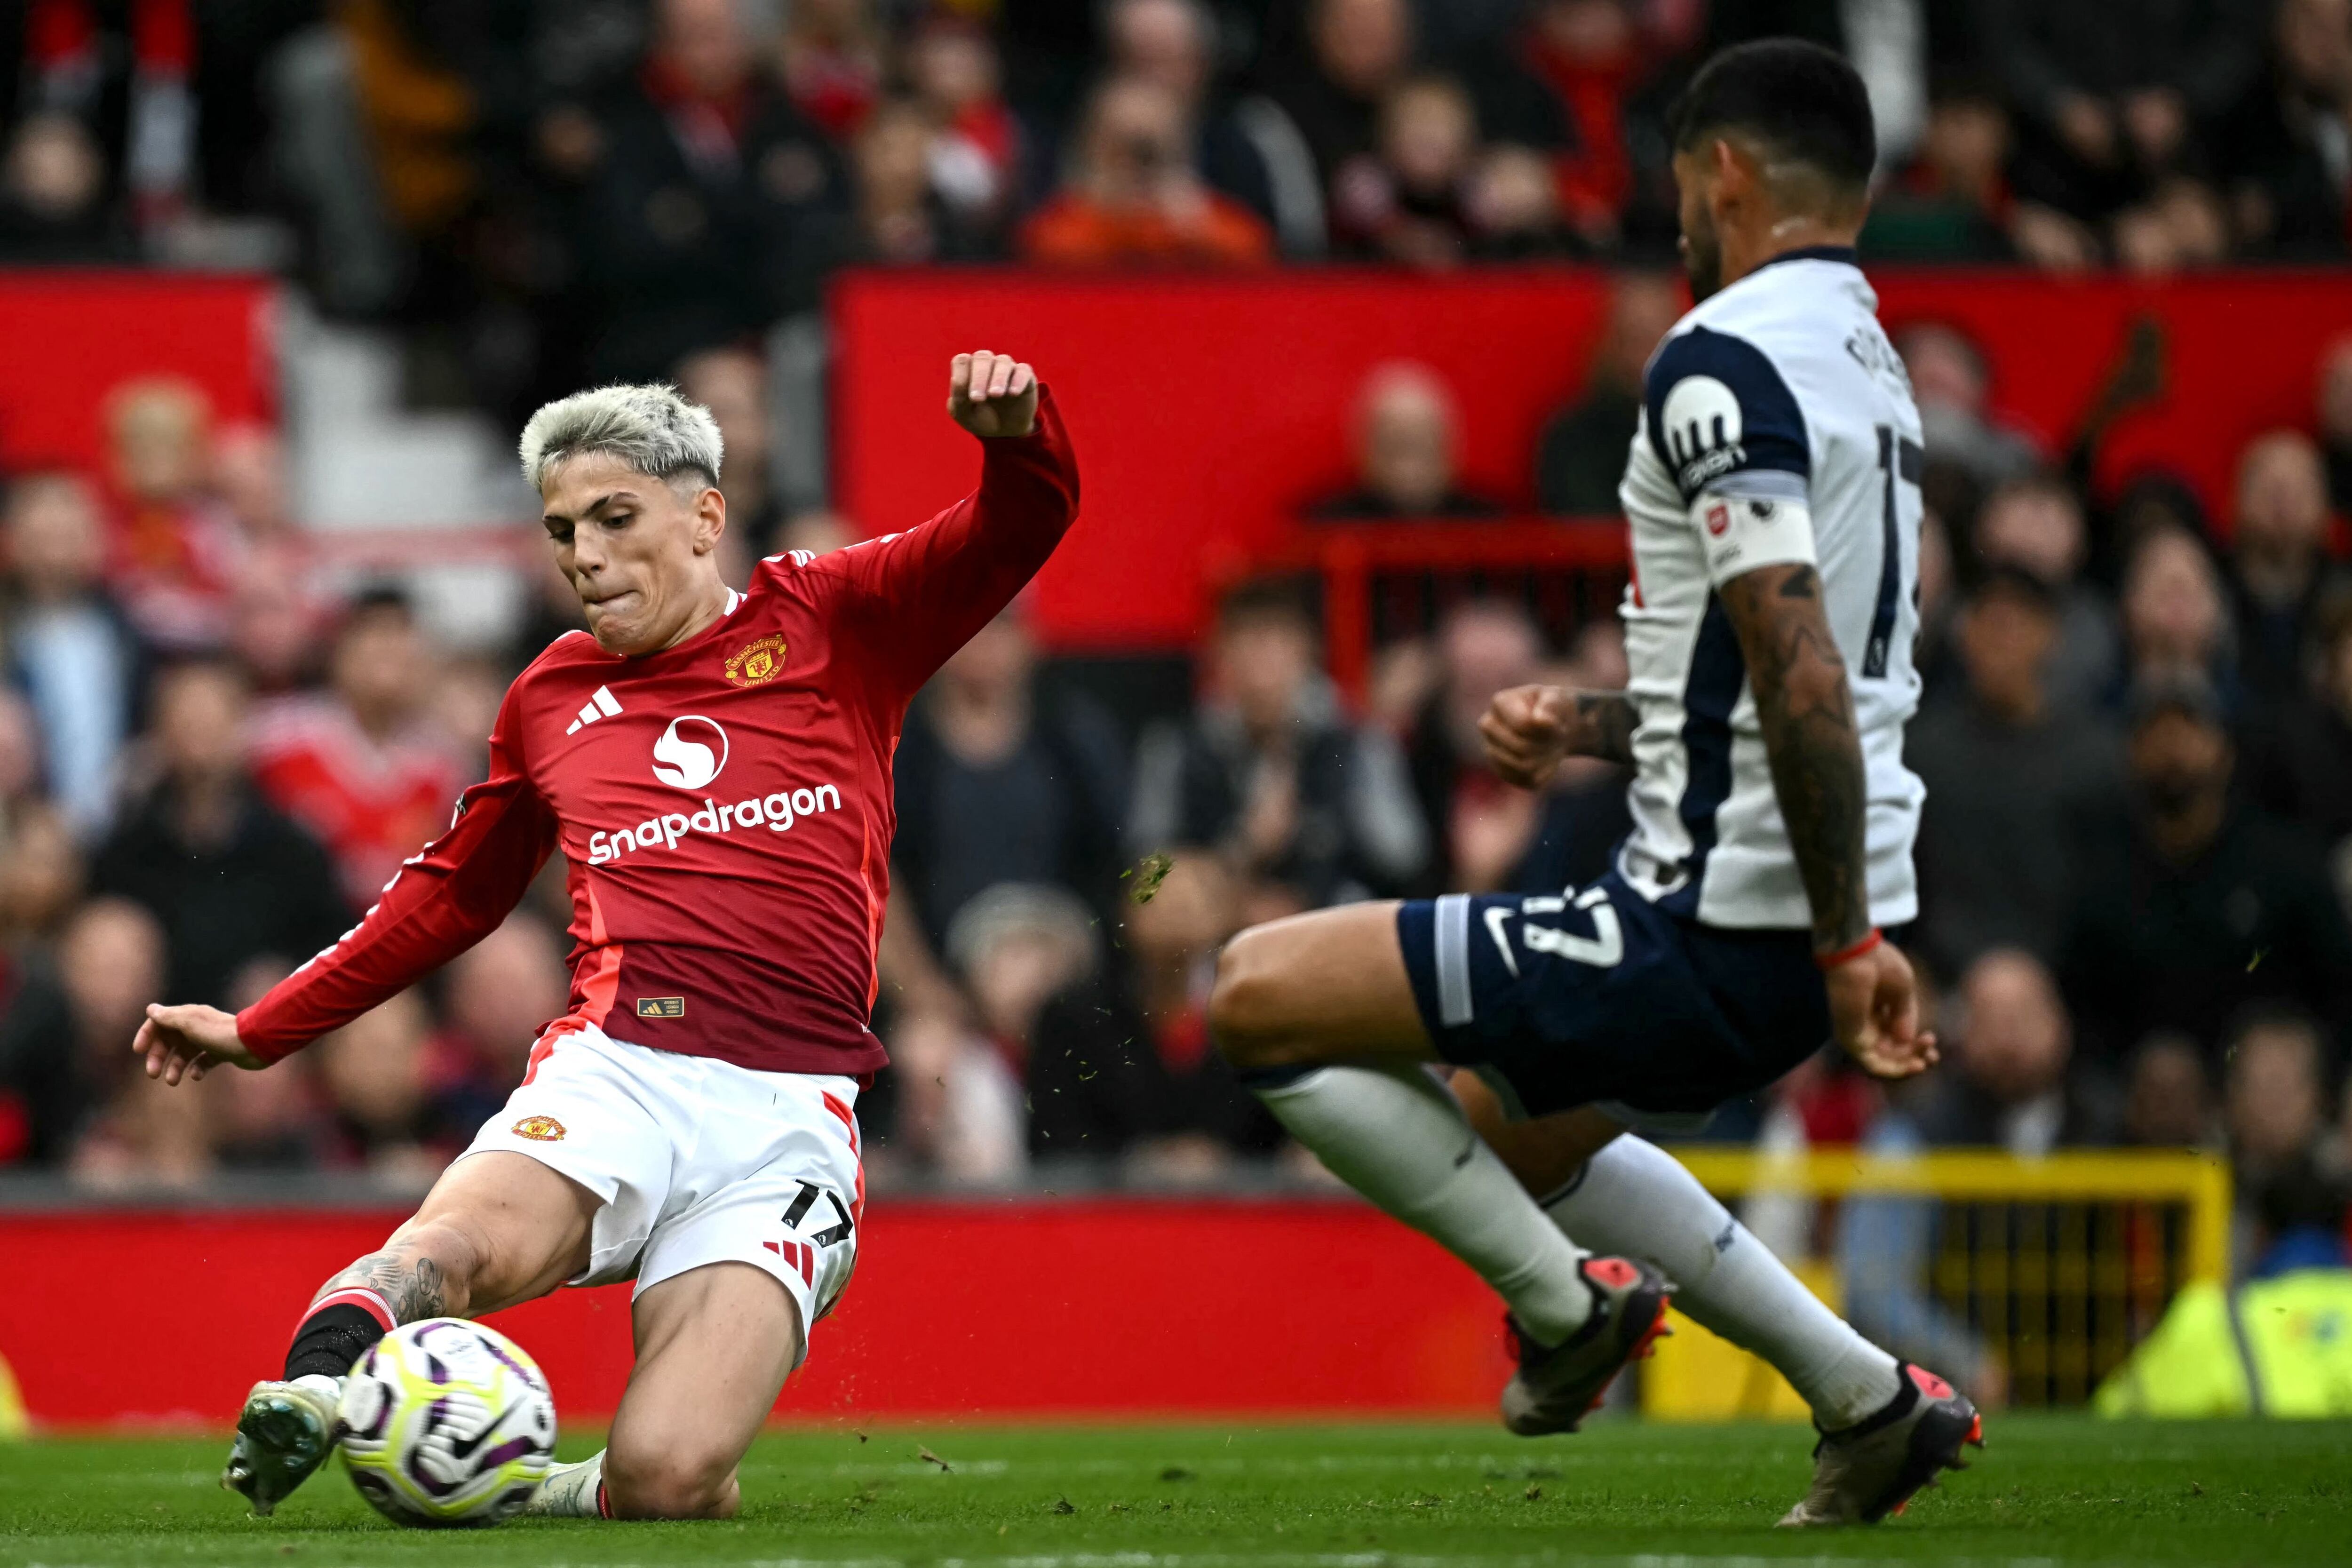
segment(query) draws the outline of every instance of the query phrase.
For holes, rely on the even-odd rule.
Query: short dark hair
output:
[[[1668,128],[1674,148],[1687,151],[1710,133],[1739,131],[1767,144],[1776,154],[1803,163],[1843,188],[1858,191],[1867,186],[1876,158],[1874,125],[1866,90],[1859,74],[1843,57],[1821,46],[1791,37],[1759,39],[1718,51],[1700,69],[1669,110]]]

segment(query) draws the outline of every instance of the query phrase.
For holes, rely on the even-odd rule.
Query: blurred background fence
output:
[[[1760,1226],[1824,1298],[1877,1338],[1924,1359],[2002,1366],[2008,1402],[2025,1407],[2081,1405],[2154,1327],[2183,1285],[2228,1279],[2232,1188],[2227,1164],[2209,1155],[2167,1151],[2070,1152],[2026,1161],[2000,1151],[1947,1149],[1916,1156],[1864,1158],[1824,1152],[1777,1157],[1741,1151],[1684,1149],[1682,1158],[1715,1194],[1740,1201],[1750,1226]],[[1801,1402],[1775,1373],[1675,1313],[1679,1342],[1665,1345],[1642,1384],[1644,1414],[1680,1419],[1807,1415]]]

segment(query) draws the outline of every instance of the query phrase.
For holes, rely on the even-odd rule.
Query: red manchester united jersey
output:
[[[680,646],[635,658],[609,655],[583,632],[559,638],[509,688],[490,742],[490,777],[462,795],[450,831],[403,866],[360,925],[237,1016],[244,1044],[272,1060],[357,1016],[461,952],[504,920],[551,852],[567,858],[572,909],[571,1018],[652,1047],[775,1071],[862,1073],[886,1060],[868,1025],[895,820],[890,765],[908,701],[947,657],[1003,607],[1046,559],[1076,513],[1076,461],[1049,395],[1031,437],[986,440],[978,492],[919,527],[818,557],[801,552],[765,561],[716,623]]]

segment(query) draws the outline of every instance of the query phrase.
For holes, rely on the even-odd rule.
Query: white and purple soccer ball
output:
[[[360,1360],[344,1384],[338,1413],[341,1455],[355,1487],[373,1507],[398,1524],[414,1526],[486,1526],[513,1515],[530,1499],[551,1464],[558,1425],[548,1381],[530,1357],[504,1334],[478,1323],[446,1317],[403,1325],[390,1332]]]

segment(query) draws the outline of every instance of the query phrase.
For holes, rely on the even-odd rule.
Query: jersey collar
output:
[[[1769,258],[1752,271],[1758,271],[1779,263],[1801,260],[1817,260],[1858,267],[1858,255],[1854,247],[1822,245],[1798,247],[1780,253]]]

